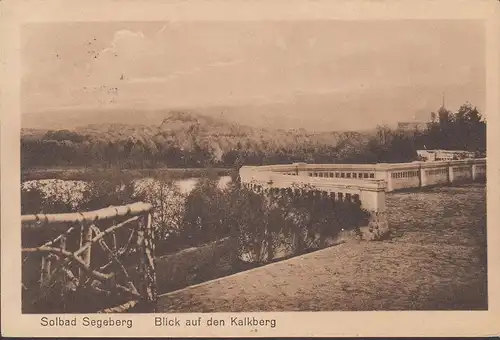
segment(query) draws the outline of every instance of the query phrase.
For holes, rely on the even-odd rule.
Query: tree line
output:
[[[124,138],[109,140],[66,130],[49,131],[41,138],[33,138],[21,137],[21,164],[23,169],[56,166],[77,166],[86,167],[92,166],[130,168],[153,168],[160,167],[183,168],[220,167],[237,168],[242,165],[280,164],[296,162],[321,163],[354,163],[405,162],[417,159],[416,149],[451,149],[473,151],[483,155],[486,151],[486,122],[476,107],[466,103],[455,112],[442,108],[430,114],[428,129],[421,131],[403,131],[380,125],[374,132],[345,134],[342,138],[305,139],[299,137],[283,140],[278,140],[284,136],[276,133],[276,140],[263,139],[252,136],[238,136],[239,140],[221,149],[216,138],[196,135],[196,129],[192,129],[189,136],[160,135]]]

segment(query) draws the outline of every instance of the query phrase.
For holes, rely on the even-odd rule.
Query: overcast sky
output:
[[[484,26],[478,21],[407,21],[208,22],[86,23],[39,24],[26,26],[23,31],[22,62],[23,66],[22,105],[23,112],[57,111],[79,109],[200,107],[223,105],[274,105],[277,111],[281,102],[292,122],[297,120],[310,107],[312,117],[318,117],[317,124],[322,124],[321,115],[339,115],[346,126],[355,124],[362,114],[380,116],[382,120],[407,120],[419,115],[427,117],[429,111],[438,108],[444,90],[448,106],[454,108],[467,100],[480,107],[484,107],[485,76]],[[334,112],[337,104],[344,110],[353,110],[350,122],[350,112]],[[297,100],[301,101],[300,110],[292,110]],[[374,107],[366,113],[354,112],[368,108]],[[318,97],[322,105],[313,105]],[[399,90],[405,93],[398,97]]]

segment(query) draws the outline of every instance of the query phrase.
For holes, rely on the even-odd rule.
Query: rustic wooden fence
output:
[[[22,248],[23,258],[22,271],[23,313],[77,313],[100,312],[110,313],[127,312],[154,312],[157,298],[156,285],[154,233],[151,226],[151,205],[140,202],[124,206],[110,207],[90,212],[26,215],[22,216]]]

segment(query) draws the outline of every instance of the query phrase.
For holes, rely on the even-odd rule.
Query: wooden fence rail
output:
[[[142,312],[151,312],[155,310],[157,296],[154,253],[155,249],[154,234],[151,225],[151,217],[152,205],[140,202],[124,206],[110,207],[94,211],[62,214],[39,214],[22,216],[23,264],[23,309],[27,312],[122,312],[132,310]],[[100,307],[92,311],[94,305]]]

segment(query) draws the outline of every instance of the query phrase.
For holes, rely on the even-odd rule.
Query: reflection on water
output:
[[[81,199],[82,193],[88,190],[87,182],[83,181],[65,180],[55,179],[47,179],[43,180],[34,180],[22,182],[21,189],[29,191],[32,188],[38,188],[47,196],[59,196],[63,194],[69,197],[59,198],[64,201]],[[200,178],[193,177],[191,178],[173,181],[174,183],[182,194],[189,194],[194,189]],[[231,176],[220,176],[218,183],[219,188],[223,189],[227,187],[231,180]],[[156,181],[152,178],[144,178],[136,180],[136,183],[146,182],[147,183],[151,180]]]
[[[178,187],[181,193],[186,194],[187,194],[193,190],[199,180],[199,178],[190,178],[188,179],[184,179],[175,181],[175,183]],[[221,176],[218,183],[218,187],[222,189],[226,187],[230,182],[232,177],[228,176]]]

